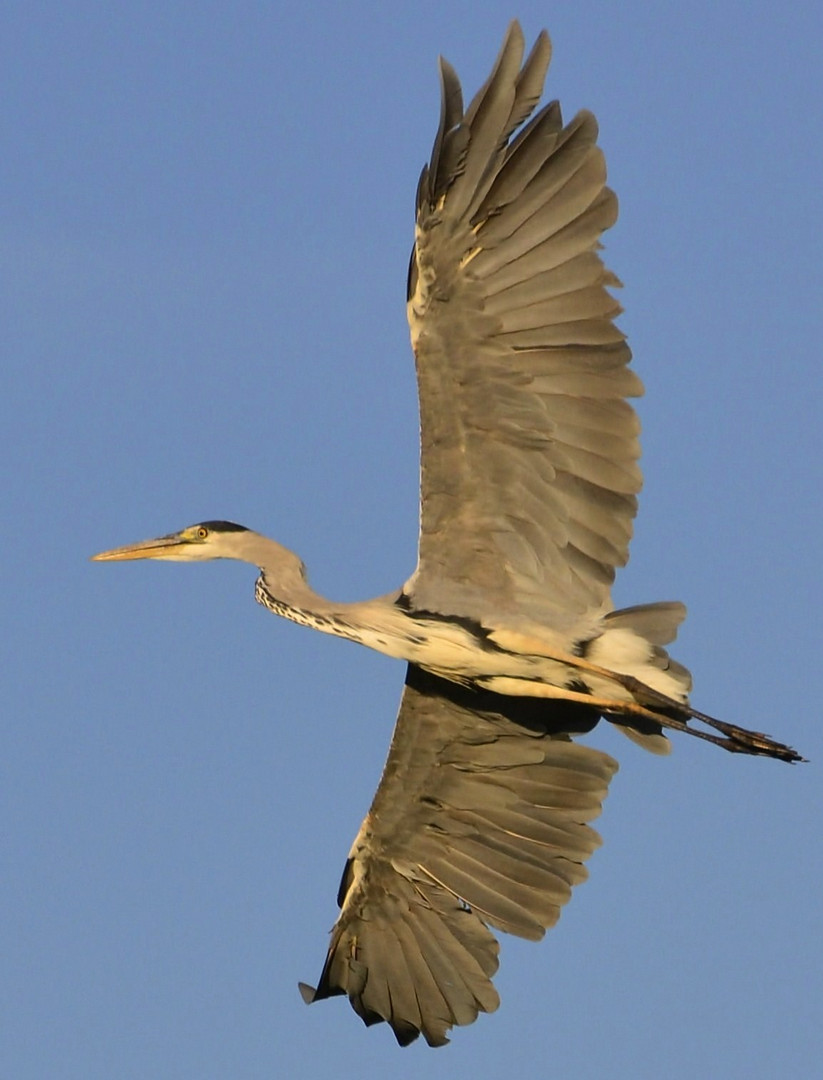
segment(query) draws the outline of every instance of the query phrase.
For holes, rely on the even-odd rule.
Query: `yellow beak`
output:
[[[118,561],[168,557],[173,555],[176,549],[186,546],[191,542],[178,534],[167,536],[140,542],[96,554],[91,557],[92,561]]]

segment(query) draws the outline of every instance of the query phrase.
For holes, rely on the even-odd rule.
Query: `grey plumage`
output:
[[[95,558],[241,559],[260,567],[255,598],[274,613],[408,661],[406,684],[383,778],[346,863],[338,898],[340,910],[317,989],[300,986],[307,1002],[345,993],[366,1024],[387,1020],[402,1045],[422,1034],[432,1046],[445,1043],[448,1030],[496,1007],[497,944],[490,927],[536,940],[554,923],[599,839],[589,824],[599,813],[617,762],[607,755],[572,740],[606,717],[649,751],[668,753],[667,729],[693,734],[733,752],[800,760],[795,751],[769,737],[698,713],[689,703],[690,673],[667,654],[686,609],[673,601],[612,611],[610,592],[616,568],[626,562],[640,480],[637,417],[625,399],[643,392],[615,318],[620,308],[609,289],[620,284],[599,258],[600,237],[617,216],[592,115],[583,111],[564,127],[557,102],[536,111],[550,57],[549,37],[542,33],[524,64],[521,27],[511,23],[491,75],[464,112],[459,80],[448,63],[440,61],[441,116],[431,155],[418,183],[415,240],[408,276],[408,315],[417,368],[421,421],[421,519],[417,570],[399,591],[361,603],[337,604],[311,590],[302,560],[272,540],[230,522],[206,522],[167,536],[103,553]]]
[[[524,39],[517,23],[511,25],[492,74],[459,121],[451,103],[440,114],[452,128],[438,131],[434,156],[418,192],[414,287],[408,306],[417,362],[422,428],[422,512],[419,564],[406,590],[421,608],[479,615],[491,602],[499,619],[509,611],[565,630],[607,602],[615,566],[625,563],[640,482],[636,417],[623,399],[643,390],[627,366],[631,352],[611,320],[621,310],[606,286],[618,284],[597,256],[600,234],[616,218],[616,200],[605,184],[605,168],[593,116],[582,113],[563,129],[558,105],[545,106],[507,149],[506,139],[537,101],[550,54],[547,36],[541,35],[518,83]],[[463,538],[471,532],[474,557],[467,568]],[[461,146],[460,166],[447,151],[453,141]],[[445,398],[455,403],[449,411],[434,406]]]
[[[341,909],[317,991],[301,986],[307,1002],[345,992],[366,1023],[388,1020],[402,1044],[421,1033],[431,1045],[441,1045],[451,1025],[471,1022],[479,1011],[492,1011],[499,1002],[490,980],[497,968],[498,946],[486,924],[536,941],[556,920],[573,887],[587,877],[582,863],[601,842],[588,823],[598,815],[617,762],[603,752],[571,742],[570,734],[590,730],[598,720],[597,710],[562,703],[553,711],[534,699],[520,699],[463,688],[411,666],[388,760],[374,801],[352,848],[338,899]],[[410,997],[396,1001],[398,987],[412,990]]]

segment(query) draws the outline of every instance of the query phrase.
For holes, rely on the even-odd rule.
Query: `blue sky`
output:
[[[821,1058],[821,589],[821,100],[819,4],[506,4],[421,1],[414,5],[9,3],[0,36],[0,224],[3,706],[0,1074],[18,1080],[208,1080],[322,1076],[659,1078],[814,1076]],[[667,761],[651,757],[607,729],[590,738],[621,761],[599,828],[605,842],[557,927],[540,945],[503,939],[499,1012],[455,1033],[451,1048],[399,1050],[386,1027],[367,1031],[341,1000],[304,1007],[295,984],[319,975],[342,862],[379,778],[402,681],[402,664],[278,621],[253,603],[253,570],[237,563],[91,565],[90,553],[217,516],[247,523],[302,553],[318,589],[346,601],[394,588],[415,565],[417,410],[403,303],[415,184],[438,122],[436,55],[449,56],[470,95],[486,75],[510,16],[517,14],[530,39],[546,24],[556,46],[547,94],[596,112],[622,217],[607,238],[606,261],[624,281],[622,320],[648,391],[641,404],[646,482],[630,564],[617,581],[617,604],[681,597],[691,610],[675,653],[694,671],[696,707],[789,740],[812,760],[805,767],[739,758],[682,738]]]

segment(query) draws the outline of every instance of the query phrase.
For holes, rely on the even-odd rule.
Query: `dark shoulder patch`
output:
[[[587,658],[592,643],[598,639],[598,635],[584,640],[580,640],[574,643],[571,650],[572,655],[582,658]]]
[[[470,633],[487,648],[493,650],[498,650],[498,646],[488,639],[492,631],[477,620],[470,617],[427,610],[412,607],[412,601],[409,595],[401,591],[394,601],[395,605],[408,613],[411,619],[422,621],[441,622],[458,626]]]
[[[347,859],[342,873],[337,895],[337,905],[341,910],[344,906],[346,898],[351,887],[354,877],[353,865],[354,859],[350,857]]]

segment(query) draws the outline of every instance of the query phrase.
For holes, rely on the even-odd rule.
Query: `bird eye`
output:
[[[209,534],[209,530],[204,526],[197,527],[196,535],[198,539],[203,540],[207,538]]]

